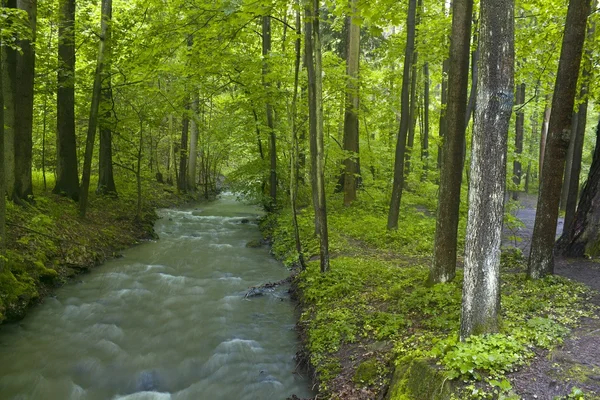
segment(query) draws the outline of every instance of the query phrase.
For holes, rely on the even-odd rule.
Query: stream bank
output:
[[[77,204],[70,199],[46,192],[36,195],[34,203],[19,206],[7,201],[7,259],[4,271],[0,272],[0,323],[22,319],[30,307],[40,302],[57,287],[61,286],[81,273],[86,272],[108,259],[118,257],[120,251],[138,243],[155,237],[153,225],[157,217],[155,210],[161,207],[174,206],[191,200],[191,196],[175,195],[171,186],[154,184],[146,189],[141,219],[136,218],[136,204],[135,193],[123,193],[119,198],[91,196],[86,219],[79,218]]]

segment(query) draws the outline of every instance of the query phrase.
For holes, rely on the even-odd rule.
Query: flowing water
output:
[[[299,374],[293,357],[297,349],[294,308],[283,286],[258,297],[244,298],[248,287],[285,278],[289,272],[269,256],[267,248],[246,248],[246,242],[261,238],[255,222],[259,210],[236,202],[232,196],[225,196],[215,202],[199,205],[195,208],[162,210],[155,228],[161,239],[125,251],[123,258],[113,260],[81,277],[79,281],[58,290],[55,297],[47,299],[18,324],[3,326],[0,332],[0,399],[64,400],[71,399],[189,399],[193,400],[284,399],[292,394],[302,397],[310,397],[309,382]]]

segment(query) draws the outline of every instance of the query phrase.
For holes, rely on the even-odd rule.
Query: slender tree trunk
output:
[[[481,55],[472,148],[467,232],[465,244],[464,278],[460,336],[461,340],[473,335],[497,332],[500,318],[500,279],[499,272],[506,176],[506,163],[508,132],[513,105],[514,87],[514,2],[510,0],[482,0],[480,4],[480,49]],[[460,116],[464,123],[464,112]]]
[[[17,65],[15,95],[15,127],[14,135],[15,177],[13,195],[15,201],[26,200],[33,195],[32,176],[32,156],[33,140],[32,136],[33,126],[33,106],[35,63],[35,40],[37,9],[37,0],[17,0],[18,8],[27,12],[29,19],[29,25],[32,30],[32,40],[19,40],[21,52],[17,54],[16,65]]]
[[[571,126],[569,144],[566,155],[564,169],[562,186],[561,187],[561,192],[559,205],[559,209],[563,211],[566,209],[566,205],[570,183],[571,171],[574,153],[574,144],[576,139],[578,123],[578,113],[573,111],[571,122]]]
[[[465,139],[466,122],[464,117],[467,106],[467,92],[469,73],[469,61],[473,0],[455,0],[453,4],[452,21],[452,31],[450,51],[450,64],[448,80],[447,131],[444,141],[442,164],[440,172],[440,185],[435,237],[434,256],[429,278],[430,284],[447,282],[453,279],[455,275],[457,252],[457,237],[463,164],[464,163],[463,150]]]
[[[4,142],[5,129],[4,120],[4,87],[3,83],[4,51],[0,50],[0,274],[3,272],[5,263],[6,233],[6,190],[5,185]],[[0,30],[0,49],[3,49],[2,36],[1,27]],[[4,6],[4,1],[0,0],[0,6]]]
[[[292,146],[290,160],[290,198],[292,211],[294,235],[295,245],[299,264],[302,270],[306,268],[299,231],[297,215],[298,170],[298,157],[299,153],[297,131],[297,107],[299,80],[299,76],[301,56],[301,19],[300,12],[296,10],[296,29],[295,52],[294,75],[294,86],[292,102],[290,114],[291,140]]]
[[[546,102],[545,106],[542,126],[542,130],[540,140],[540,145],[539,168],[538,172],[541,179],[545,152],[550,119],[551,113],[551,105],[550,107],[551,96],[548,94],[546,97]]]
[[[347,79],[344,121],[344,151],[351,153],[344,161],[344,177],[343,181],[344,195],[344,205],[349,206],[356,200],[357,190],[357,181],[359,153],[359,69],[360,47],[360,24],[357,4],[357,0],[351,0],[351,11],[352,15],[348,17],[346,67]]]
[[[422,181],[426,181],[429,167],[429,122],[430,90],[430,84],[429,63],[425,62],[423,67],[424,87],[423,120],[423,127],[421,149],[421,156],[423,167]]]
[[[418,53],[416,50],[413,54],[411,75],[410,92],[409,123],[409,127],[407,139],[407,143],[405,157],[405,165],[404,172],[405,178],[408,176],[412,169],[411,157],[414,145],[414,141],[417,119],[416,104],[417,106],[417,93],[418,71],[417,67],[418,57]],[[416,22],[416,26],[418,26],[418,22]]]
[[[307,76],[308,80],[307,89],[308,94],[309,134],[309,147],[311,167],[310,171],[311,191],[313,206],[315,214],[315,235],[319,235],[320,229],[320,221],[318,217],[318,202],[319,204],[317,181],[316,173],[317,169],[317,159],[312,155],[317,153],[317,145],[316,141],[317,135],[317,120],[316,79],[313,28],[315,17],[312,10],[312,0],[306,0],[305,19],[305,61],[307,69]]]
[[[442,164],[444,138],[446,134],[447,130],[447,121],[446,117],[447,113],[448,91],[448,79],[449,63],[449,59],[444,59],[442,67],[442,76],[441,99],[441,107],[439,125],[439,136],[438,155],[437,159],[438,169],[440,169]]]
[[[523,152],[524,122],[524,113],[521,107],[517,112],[516,116],[515,137],[515,159],[513,163],[513,182],[516,187],[512,194],[513,200],[518,200],[518,195],[522,177],[522,164],[520,160]],[[523,83],[517,87],[515,105],[522,105],[525,101],[525,83]]]
[[[329,268],[329,252],[327,219],[324,174],[324,148],[323,125],[322,92],[322,72],[321,43],[319,23],[319,0],[309,0],[307,10],[307,29],[312,28],[312,43],[306,46],[306,56],[309,75],[309,120],[311,136],[311,142],[315,145],[311,147],[311,163],[314,167],[313,176],[315,180],[313,187],[317,193],[312,198],[317,200],[314,205],[316,221],[320,242],[320,266],[321,272],[326,272]],[[309,36],[305,42],[309,42]]]
[[[79,214],[83,219],[86,214],[88,203],[89,188],[93,150],[98,122],[99,107],[101,94],[102,77],[105,59],[105,42],[106,34],[112,13],[112,0],[102,0],[101,34],[95,75],[94,76],[94,81],[88,126],[86,145],[81,185],[79,197]]]
[[[465,118],[465,127],[468,127],[470,119],[474,112],[475,108],[475,103],[477,91],[478,68],[479,51],[477,29],[478,31],[477,22],[473,16],[473,22],[476,26],[475,27],[475,33],[473,37],[473,42],[476,47],[474,51],[471,52],[471,85]]]
[[[99,148],[99,173],[98,184],[96,192],[99,194],[116,196],[117,192],[114,178],[112,148],[112,127],[113,123],[112,108],[112,81],[111,77],[112,49],[112,33],[111,24],[109,24],[106,31],[105,44],[106,57],[102,80],[102,92],[100,108],[103,115],[99,122],[99,131],[100,135]],[[112,15],[108,15],[109,20],[112,20]]]
[[[585,59],[583,64],[582,81],[579,98],[583,100],[579,105],[577,115],[578,123],[577,128],[577,132],[573,146],[573,155],[571,173],[565,213],[564,228],[565,233],[569,228],[575,215],[575,210],[578,198],[580,174],[585,132],[587,123],[588,95],[588,89],[592,76],[592,49],[588,48],[585,53]],[[595,23],[589,26],[587,34],[588,40],[593,40],[595,33]],[[597,6],[598,2],[594,1],[594,10]]]
[[[185,110],[184,115],[182,119],[182,132],[180,146],[179,151],[180,155],[179,162],[179,172],[178,176],[177,181],[178,190],[182,192],[187,192],[187,157],[188,145],[189,123],[190,118],[188,113],[190,108],[189,102],[189,98],[186,98],[185,103]]]
[[[196,192],[196,179],[197,169],[196,167],[198,155],[198,150],[197,150],[199,131],[198,123],[199,113],[199,95],[197,90],[194,90],[192,106],[192,115],[190,131],[191,131],[188,172],[187,183],[189,189]]]
[[[75,44],[75,0],[60,0],[59,5],[60,13],[58,45],[58,54],[59,64],[57,82],[58,86],[57,93],[57,159],[56,172],[57,176],[53,193],[62,194],[75,200],[79,199],[79,181],[76,140],[75,125]]]
[[[590,8],[590,0],[570,0],[568,10],[553,98],[552,111],[550,118],[548,136],[540,184],[536,216],[532,238],[531,249],[528,266],[528,274],[530,278],[537,279],[554,272],[553,250],[555,241],[564,164],[570,138],[571,121],[586,30],[586,23]]]
[[[263,65],[262,74],[266,95],[266,114],[267,126],[269,130],[269,149],[270,171],[270,177],[269,181],[270,187],[270,208],[275,207],[277,199],[277,174],[276,169],[277,163],[276,140],[273,117],[273,107],[271,103],[271,85],[269,75],[270,69],[269,62],[271,47],[271,16],[263,16],[262,21],[262,45]]]
[[[416,0],[409,0],[408,6],[407,23],[407,42],[405,52],[401,100],[401,118],[395,153],[394,174],[392,192],[387,224],[387,230],[398,229],[398,223],[402,192],[404,181],[404,164],[406,148],[406,144],[410,121],[410,78],[412,66],[412,57],[414,52],[415,38],[416,8]]]

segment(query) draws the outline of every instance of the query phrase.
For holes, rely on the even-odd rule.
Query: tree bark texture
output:
[[[344,161],[344,177],[343,181],[344,195],[344,205],[349,206],[356,200],[357,192],[357,178],[359,161],[359,119],[358,115],[359,109],[359,66],[360,44],[360,24],[357,6],[357,0],[351,0],[352,16],[349,17],[346,60],[346,69],[347,79],[344,120],[344,150],[348,153],[348,157]]]
[[[442,164],[443,150],[443,139],[447,131],[447,121],[446,117],[447,113],[447,103],[448,85],[448,81],[449,59],[444,59],[442,67],[442,74],[441,97],[441,105],[439,125],[439,137],[440,139],[438,147],[438,151],[437,164],[439,170]]]
[[[453,5],[448,84],[447,125],[447,130],[443,145],[442,166],[440,170],[440,184],[435,237],[434,255],[429,277],[429,283],[449,282],[455,275],[457,252],[456,254],[463,163],[464,165],[463,148],[465,144],[465,138],[466,122],[464,117],[467,107],[467,92],[469,73],[469,65],[472,11],[473,7],[473,0],[454,0]]]
[[[13,198],[15,175],[15,155],[14,151],[15,129],[15,106],[17,78],[16,76],[17,66],[17,51],[6,46],[0,49],[3,53],[3,71],[2,76],[3,82],[4,106],[5,104],[4,119],[5,132],[4,137],[4,150],[5,190],[9,198]],[[3,6],[10,8],[17,8],[17,0],[5,0]]]
[[[596,130],[596,144],[592,163],[587,180],[582,191],[578,206],[572,222],[569,227],[562,235],[558,241],[556,246],[558,251],[565,256],[576,257],[581,257],[585,256],[596,257],[600,254],[600,157],[600,120]]]
[[[528,274],[530,278],[537,279],[554,272],[553,251],[555,240],[561,189],[565,159],[570,139],[571,121],[586,30],[586,23],[590,8],[590,0],[571,0],[569,4],[553,98],[549,127],[539,191],[536,216],[532,238],[531,249],[528,266]]]
[[[109,15],[112,15],[112,0],[102,0],[101,31],[96,69],[94,77],[94,81],[88,126],[82,178],[79,197],[79,211],[80,217],[84,218],[86,214],[88,203],[89,187],[91,171],[91,167],[96,131],[98,127],[98,119],[100,99],[101,95],[102,77],[105,60],[105,39],[107,30],[110,23]]]
[[[3,79],[2,80],[4,65],[3,60],[4,52],[0,50],[0,273],[3,272],[5,263],[4,258],[4,252],[6,245],[6,190],[5,186],[4,141],[5,130],[4,119],[4,102]],[[0,35],[0,49],[3,49],[1,37]],[[4,6],[4,2],[0,0],[0,6]]]
[[[387,224],[387,229],[397,229],[402,193],[404,182],[404,162],[405,158],[407,137],[410,121],[410,78],[412,66],[412,59],[414,51],[415,39],[416,9],[416,0],[409,0],[408,5],[407,28],[407,40],[403,70],[403,77],[401,99],[401,117],[395,152],[394,173],[392,191]]]
[[[464,278],[460,336],[461,340],[473,335],[495,332],[499,329],[500,296],[500,278],[499,273],[505,187],[506,183],[506,161],[508,134],[514,96],[514,2],[510,0],[482,0],[480,7],[480,61],[470,173],[469,208],[465,246]],[[464,112],[460,117],[463,122]]]
[[[59,63],[57,77],[57,138],[56,142],[57,150],[56,180],[53,193],[62,194],[77,201],[79,197],[79,182],[75,125],[75,25],[75,0],[60,0],[59,4],[60,16],[58,38],[58,57]]]
[[[277,199],[277,174],[276,169],[277,165],[276,138],[274,127],[273,112],[273,107],[271,103],[271,94],[270,90],[271,86],[268,76],[270,70],[269,65],[269,60],[271,49],[271,16],[263,16],[262,21],[262,45],[263,65],[262,74],[266,95],[266,119],[269,132],[269,149],[270,171],[270,177],[269,181],[270,187],[270,207],[275,206]]]
[[[14,133],[14,177],[13,199],[17,201],[24,200],[33,195],[32,178],[32,155],[33,141],[32,137],[33,123],[33,106],[35,63],[35,40],[37,5],[37,0],[17,0],[18,8],[27,12],[29,19],[29,24],[32,31],[32,40],[20,40],[18,44],[21,48],[21,54],[17,53],[16,65],[15,110]]]
[[[559,204],[560,210],[564,211],[566,209],[566,205],[570,183],[571,171],[574,153],[574,145],[578,128],[578,116],[577,112],[573,112],[571,122],[571,133],[565,161],[563,179],[561,190],[560,200]]]
[[[584,139],[587,122],[588,98],[589,85],[592,77],[592,50],[589,46],[585,52],[585,58],[583,64],[583,70],[581,76],[582,80],[579,97],[583,101],[578,105],[577,118],[578,122],[577,127],[577,131],[573,145],[573,155],[570,180],[566,204],[564,227],[564,231],[568,230],[573,220],[575,214],[579,190],[579,186]],[[593,22],[588,28],[587,36],[588,40],[593,40],[595,33],[595,25]],[[594,1],[594,9],[599,2]]]
[[[103,116],[99,119],[99,131],[100,135],[99,146],[99,176],[98,180],[97,193],[105,195],[109,194],[114,196],[118,195],[114,179],[112,148],[112,122],[113,118],[112,111],[112,83],[111,74],[112,50],[112,33],[111,24],[108,24],[106,32],[105,43],[106,58],[102,76],[102,91],[100,108]],[[112,13],[107,19],[112,20]]]

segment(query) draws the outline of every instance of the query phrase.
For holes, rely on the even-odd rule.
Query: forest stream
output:
[[[259,209],[236,202],[234,196],[226,195],[216,201],[182,209],[163,209],[154,228],[161,239],[127,250],[122,257],[109,262],[60,289],[18,323],[3,326],[0,332],[0,398],[36,400],[94,399],[216,399],[283,399],[294,394],[303,397],[311,396],[310,381],[297,370],[294,355],[298,348],[294,308],[285,286],[272,289],[261,296],[245,298],[248,288],[287,277],[290,272],[269,255],[267,248],[246,248],[246,242],[261,239],[255,220],[260,214]]]

